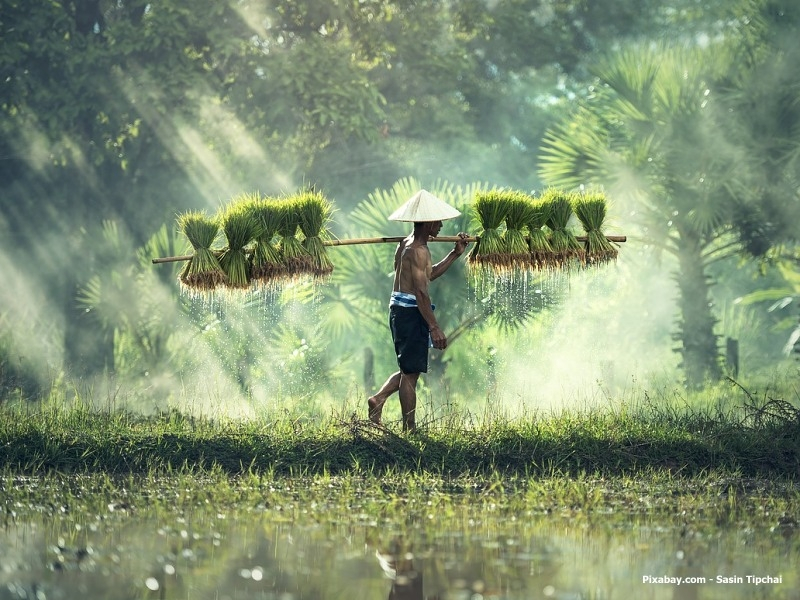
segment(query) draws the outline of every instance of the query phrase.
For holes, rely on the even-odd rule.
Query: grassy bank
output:
[[[360,418],[332,416],[315,421],[287,416],[248,421],[197,419],[174,412],[147,417],[122,412],[96,411],[79,405],[72,407],[19,405],[0,409],[0,469],[20,474],[103,472],[113,474],[217,470],[228,474],[265,473],[293,476],[349,473],[424,472],[442,476],[466,476],[499,473],[505,476],[547,476],[552,474],[614,476],[653,472],[692,476],[714,473],[734,473],[741,477],[795,479],[800,473],[800,411],[788,402],[773,400],[727,409],[658,408],[653,405],[597,411],[571,411],[511,420],[500,418],[477,425],[456,416],[424,426],[415,435],[403,435],[395,428],[379,428]]]
[[[750,526],[786,528],[796,532],[800,501],[800,490],[796,482],[747,479],[714,475],[679,477],[663,472],[640,473],[635,477],[608,477],[580,475],[575,477],[486,477],[463,476],[445,478],[422,473],[387,472],[380,474],[319,475],[306,477],[284,477],[271,473],[231,475],[215,468],[204,473],[186,470],[168,474],[151,473],[119,475],[101,473],[74,475],[53,473],[31,477],[0,471],[0,504],[6,520],[23,521],[31,518],[97,515],[124,517],[133,514],[174,517],[192,513],[205,514],[269,512],[280,521],[297,523],[364,520],[406,524],[416,518],[425,523],[436,513],[436,527],[447,529],[448,519],[463,520],[465,513],[485,519],[561,516],[579,520],[596,518],[607,525],[619,520],[629,525],[632,518],[652,518],[665,526],[699,521],[710,527],[746,522]]]

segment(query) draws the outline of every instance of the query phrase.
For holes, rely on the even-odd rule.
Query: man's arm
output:
[[[429,253],[427,247],[420,247],[413,249],[411,258],[412,283],[419,311],[429,327],[433,344],[436,349],[445,349],[447,345],[446,337],[439,326],[434,314],[431,304],[431,300],[428,291],[428,278],[427,267],[429,264]]]
[[[468,243],[465,239],[469,235],[461,231],[458,235],[462,239],[456,242],[455,246],[451,252],[446,255],[444,259],[437,263],[433,266],[430,279],[433,280],[440,276],[456,261],[458,257],[462,255],[466,249]]]

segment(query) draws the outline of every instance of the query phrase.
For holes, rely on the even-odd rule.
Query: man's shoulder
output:
[[[412,260],[421,260],[426,261],[430,257],[430,253],[427,245],[421,244],[408,244],[404,250],[404,254],[408,255]]]

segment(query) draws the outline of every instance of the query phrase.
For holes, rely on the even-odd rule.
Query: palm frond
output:
[[[380,235],[394,236],[405,235],[407,225],[400,222],[388,221],[387,217],[416,192],[421,186],[417,180],[412,178],[406,178],[398,181],[388,190],[378,189],[368,195],[367,199],[359,203],[349,216],[349,224],[356,235],[365,235],[369,236]]]

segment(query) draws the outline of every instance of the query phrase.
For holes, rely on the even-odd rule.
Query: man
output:
[[[466,233],[458,233],[460,239],[448,255],[433,266],[428,245],[429,238],[437,236],[442,226],[442,220],[458,217],[461,213],[425,190],[420,190],[390,216],[388,220],[414,222],[414,231],[398,245],[394,260],[394,280],[390,303],[389,322],[398,362],[399,370],[390,376],[377,393],[368,399],[369,418],[377,424],[381,424],[382,409],[388,397],[395,392],[399,392],[404,431],[415,431],[416,386],[420,373],[427,372],[429,346],[443,351],[447,346],[447,339],[436,319],[428,290],[429,282],[439,277],[464,253],[468,244]]]

